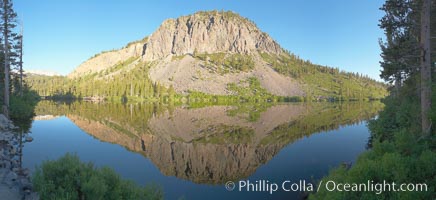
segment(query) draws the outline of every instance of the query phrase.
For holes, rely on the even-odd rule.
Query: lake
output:
[[[63,102],[41,101],[36,108],[36,116],[32,124],[29,135],[35,139],[23,147],[23,166],[32,170],[43,161],[49,159],[56,159],[68,152],[76,153],[82,161],[91,161],[98,166],[109,166],[123,177],[142,185],[156,184],[162,187],[166,199],[301,199],[305,192],[279,190],[271,194],[267,191],[247,191],[243,188],[239,192],[239,181],[255,183],[263,180],[269,183],[298,183],[304,181],[303,185],[313,184],[328,173],[331,169],[344,163],[355,162],[359,154],[365,151],[370,134],[366,126],[368,120],[374,118],[383,107],[381,102],[318,103],[258,104],[198,106],[176,106],[161,104],[147,104],[143,103],[127,104],[102,102],[98,103],[86,102]],[[233,181],[236,187],[229,192],[224,185],[229,181]]]

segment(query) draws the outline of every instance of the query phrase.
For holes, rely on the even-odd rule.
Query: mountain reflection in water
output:
[[[384,106],[379,102],[323,103],[266,104],[258,105],[216,106],[193,108],[180,106],[176,107],[156,104],[128,104],[79,102],[63,103],[48,101],[41,101],[36,109],[36,115],[49,117],[38,117],[34,120],[41,120],[50,119],[56,116],[65,115],[81,129],[99,140],[120,145],[131,151],[139,153],[148,158],[154,163],[164,175],[177,177],[197,183],[222,184],[229,180],[238,180],[249,177],[261,166],[270,160],[284,147],[301,138],[309,136],[314,133],[336,129],[342,126],[349,125],[373,118]]]

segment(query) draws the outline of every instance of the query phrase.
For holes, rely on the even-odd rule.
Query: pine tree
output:
[[[382,51],[381,55],[383,59],[380,63],[382,67],[381,78],[391,83],[395,82],[395,92],[397,93],[402,84],[402,81],[412,74],[417,72],[417,68],[416,64],[419,57],[418,53],[419,46],[417,38],[417,34],[414,28],[416,18],[413,11],[414,2],[406,0],[387,0],[381,9],[387,14],[381,19],[379,25],[385,32],[387,40],[386,42],[380,40],[380,44]]]
[[[11,74],[13,79],[15,79],[14,88],[14,92],[20,95],[21,97],[23,94],[23,44],[23,30],[21,26],[21,29],[20,34],[15,37],[14,39],[15,43],[12,47],[14,48],[12,49],[11,50],[11,58],[13,58],[11,62],[12,66],[15,66],[14,69],[15,72]]]
[[[383,61],[381,62],[382,70],[381,77],[387,81],[391,82],[395,81],[396,94],[398,93],[402,81],[411,77],[417,78],[418,82],[411,79],[410,84],[415,84],[416,87],[420,85],[421,90],[419,94],[421,102],[421,124],[422,132],[427,133],[431,130],[431,122],[429,116],[429,111],[431,107],[431,91],[432,79],[431,81],[432,67],[436,59],[435,54],[436,48],[432,44],[436,45],[435,37],[436,31],[429,27],[436,26],[436,18],[435,14],[431,15],[430,13],[436,13],[435,5],[436,0],[424,0],[420,1],[400,0],[387,0],[381,9],[387,14],[380,20],[380,27],[384,29],[387,38],[387,42],[380,42]],[[431,7],[432,2],[434,4],[432,9]],[[434,38],[433,42],[430,38]]]
[[[10,85],[10,68],[11,60],[13,60],[13,52],[11,55],[11,44],[13,44],[13,39],[18,35],[12,31],[16,26],[16,21],[17,15],[13,9],[13,5],[11,1],[7,0],[0,1],[0,15],[2,16],[1,27],[2,34],[3,38],[3,49],[4,58],[3,62],[4,66],[4,86],[3,91],[4,89],[3,104],[3,112],[5,116],[9,117],[9,107]]]

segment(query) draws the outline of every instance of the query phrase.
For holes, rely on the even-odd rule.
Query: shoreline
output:
[[[18,199],[33,200],[39,199],[37,193],[33,191],[33,187],[31,180],[30,170],[26,168],[22,168],[22,153],[23,143],[30,142],[34,139],[28,136],[24,137],[20,134],[15,133],[12,131],[18,127],[13,126],[13,122],[8,119],[2,114],[0,114],[0,196],[5,199],[12,200]]]

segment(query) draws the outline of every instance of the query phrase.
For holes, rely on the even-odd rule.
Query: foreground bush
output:
[[[26,89],[25,88],[22,95],[21,95],[14,93],[10,96],[10,106],[9,115],[10,119],[14,122],[14,125],[18,126],[21,131],[25,133],[29,132],[33,119],[34,115],[34,110],[37,104],[40,99],[38,95],[33,91]]]
[[[39,100],[39,96],[33,91],[25,90],[23,93],[23,95],[13,94],[10,97],[10,112],[9,114],[11,119],[15,121],[29,120],[29,119],[33,118],[34,114],[34,109]]]
[[[38,167],[33,177],[33,182],[35,190],[39,193],[41,199],[72,200],[80,199],[93,200],[104,200],[157,199],[163,199],[162,191],[158,187],[154,186],[141,187],[130,181],[123,180],[111,169],[106,167],[102,168],[95,168],[92,163],[82,163],[76,155],[67,154],[56,161],[45,161],[42,165]]]

